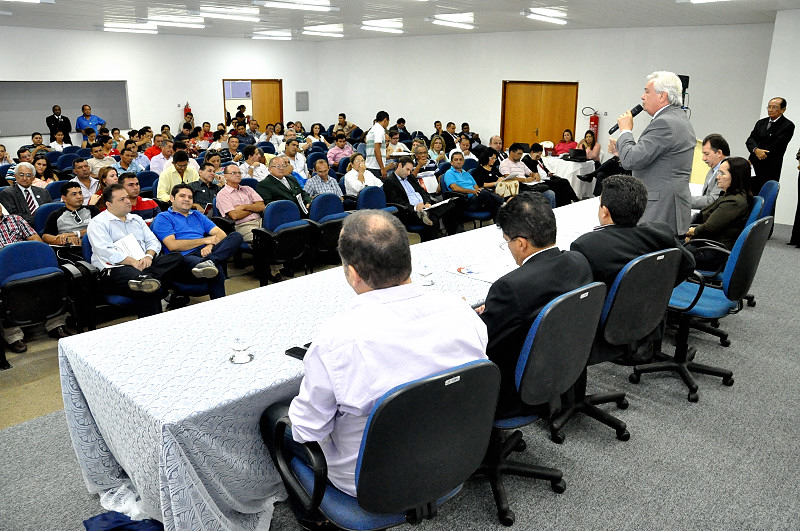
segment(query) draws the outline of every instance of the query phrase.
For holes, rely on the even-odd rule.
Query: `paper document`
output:
[[[423,208],[424,211],[432,210],[447,204],[448,203],[455,198],[449,198],[447,199],[442,201],[438,203],[433,204],[429,207]]]
[[[307,215],[309,211],[308,210],[305,205],[303,201],[302,194],[297,194],[296,197],[298,205],[303,214]]]
[[[114,246],[118,251],[135,260],[140,260],[146,255],[139,242],[133,234],[129,234],[114,243]]]
[[[438,179],[433,174],[429,176],[425,175],[425,176],[420,175],[419,177],[422,185],[429,194],[436,193],[438,186],[439,186]]]

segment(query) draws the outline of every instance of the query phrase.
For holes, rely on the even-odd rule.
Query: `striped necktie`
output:
[[[31,214],[34,214],[37,209],[37,206],[35,202],[31,193],[30,189],[26,189],[25,192],[27,204]]]

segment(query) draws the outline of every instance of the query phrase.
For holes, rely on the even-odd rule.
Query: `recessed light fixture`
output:
[[[158,26],[180,27],[184,28],[205,29],[204,18],[200,16],[191,16],[169,15],[164,15],[150,15],[147,20],[152,23]]]
[[[731,0],[676,0],[676,3],[684,3],[688,1],[689,3],[696,4],[712,3],[729,1]]]
[[[291,30],[264,30],[254,32],[251,38],[254,40],[281,40],[285,41],[292,40]]]
[[[6,11],[0,11],[0,16],[12,16],[12,12]]]
[[[224,8],[209,6],[201,6],[199,15],[204,17],[238,21],[255,22],[261,22],[259,8]]]
[[[302,32],[303,35],[315,36],[319,36],[339,38],[343,37],[343,24],[322,24],[324,25],[306,26]]]
[[[144,29],[134,28],[116,27],[104,26],[102,31],[108,32],[129,33],[146,34],[150,34],[154,35],[158,33],[157,29]]]
[[[558,9],[548,8],[531,8],[530,12],[534,14],[550,17],[562,18],[566,18],[567,14],[563,11]]]
[[[566,25],[568,21],[561,18],[556,18],[554,17],[541,15],[533,13],[523,13],[527,18],[544,22],[561,25]]]
[[[301,33],[304,35],[313,36],[317,36],[332,37],[339,38],[344,37],[343,33],[321,32],[319,31],[305,30]]]
[[[252,4],[270,8],[274,8],[298,10],[324,12],[339,11],[339,8],[330,6],[329,0],[283,0],[279,1],[267,0],[255,0]]]
[[[474,29],[474,13],[469,12],[467,13],[459,13],[435,15],[433,19],[425,19],[431,21],[433,24],[457,28],[470,30]]]
[[[375,31],[397,34],[403,34],[403,20],[400,18],[394,18],[392,19],[364,20],[361,27],[362,30]]]

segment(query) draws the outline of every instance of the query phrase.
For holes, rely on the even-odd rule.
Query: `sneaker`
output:
[[[128,281],[128,286],[132,291],[146,293],[153,293],[159,290],[161,286],[160,281],[148,275],[141,275],[138,277]]]
[[[192,274],[197,278],[212,278],[217,276],[218,272],[217,268],[212,260],[206,260],[196,265],[192,270]]]

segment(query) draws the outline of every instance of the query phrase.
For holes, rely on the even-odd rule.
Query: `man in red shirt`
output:
[[[155,201],[151,199],[140,197],[140,186],[138,178],[134,173],[123,173],[119,178],[119,184],[122,184],[127,193],[131,203],[131,213],[138,215],[149,225],[157,214],[162,211]]]
[[[159,155],[162,151],[161,146],[163,139],[163,135],[159,133],[154,135],[154,140],[153,145],[145,150],[144,153],[147,158],[152,160],[155,156]]]

